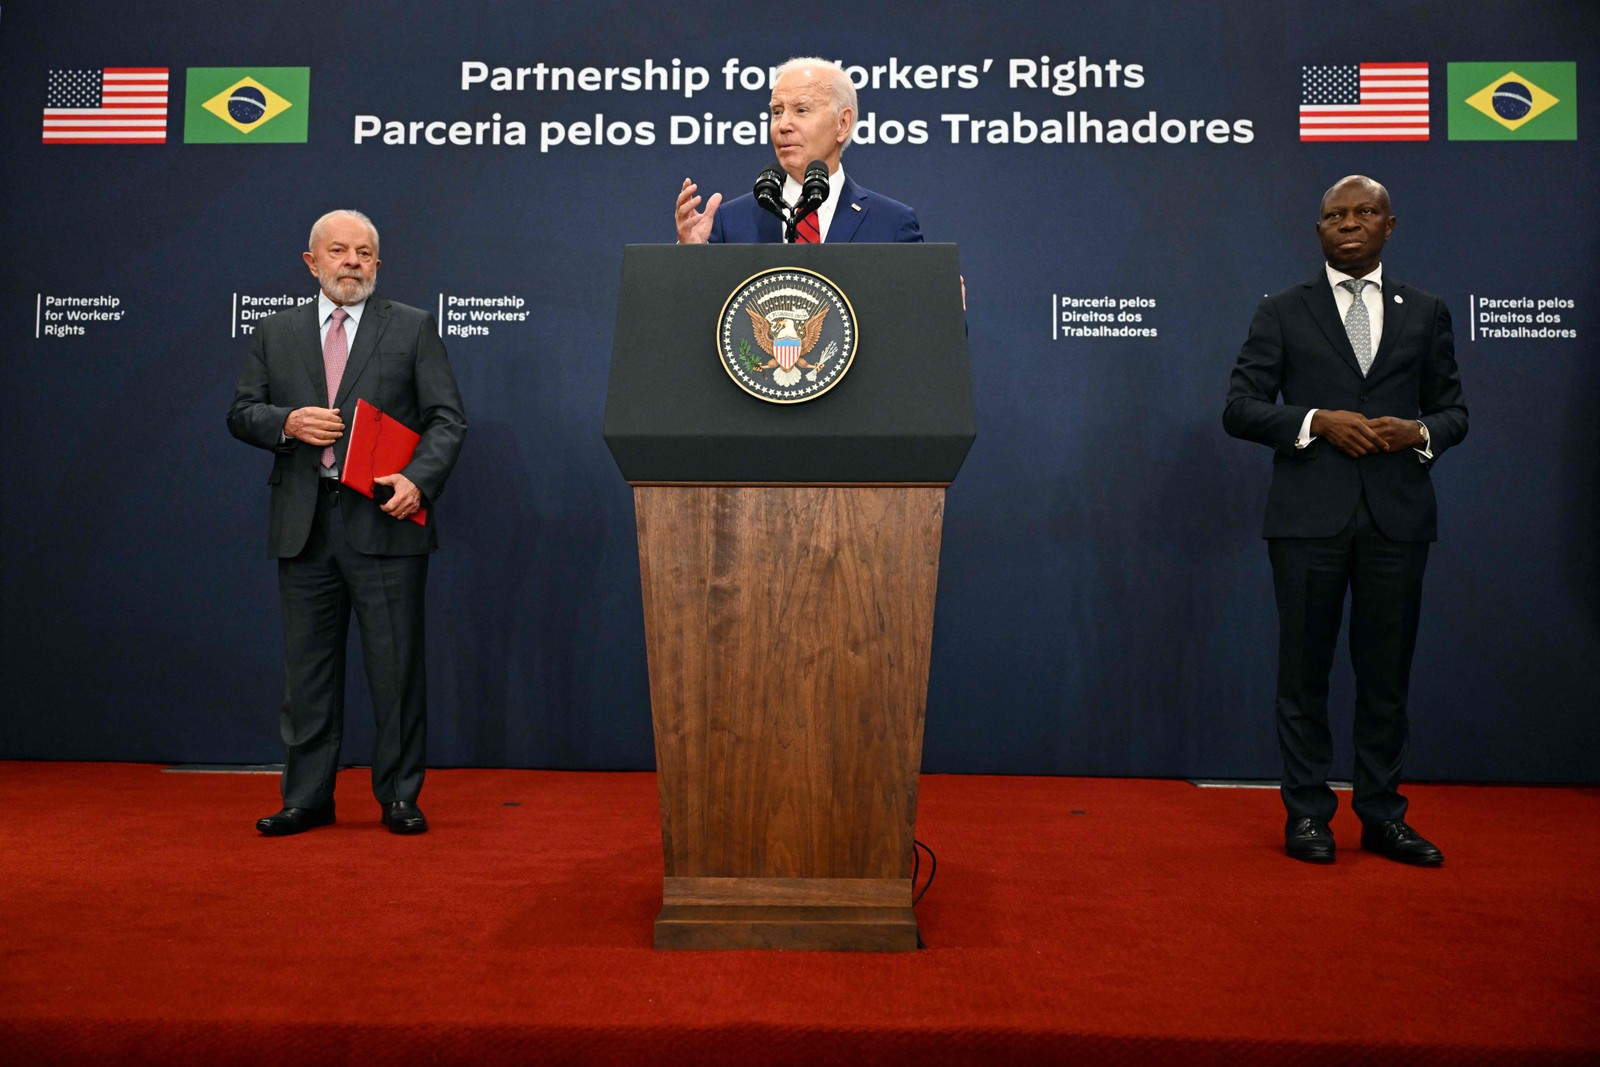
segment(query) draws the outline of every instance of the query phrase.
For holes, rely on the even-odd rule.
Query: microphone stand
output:
[[[798,235],[797,231],[798,223],[815,212],[821,206],[821,202],[809,202],[803,196],[797,206],[786,214],[786,236],[788,243],[793,244],[798,243],[797,239]]]
[[[755,201],[777,216],[784,226],[784,239],[792,245],[800,244],[800,222],[827,202],[827,168],[819,160],[806,167],[806,179],[800,192],[800,199],[791,209],[782,196],[782,175],[776,166],[769,166],[755,182]],[[813,182],[821,182],[821,201],[816,198],[817,189],[813,189]]]
[[[790,244],[798,243],[798,223],[816,211],[826,199],[826,195],[820,200],[810,199],[805,196],[803,191],[798,203],[792,208],[783,200],[779,192],[780,182],[775,168],[768,168],[757,181],[755,193],[757,200],[764,208],[778,217],[783,224],[786,241]],[[763,185],[772,174],[772,185]],[[813,164],[817,169],[822,169],[820,164]]]

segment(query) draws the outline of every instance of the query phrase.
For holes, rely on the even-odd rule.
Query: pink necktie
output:
[[[334,309],[331,316],[332,320],[325,340],[323,353],[329,406],[333,406],[348,357],[348,345],[344,325],[348,313],[342,306]],[[335,462],[334,449],[330,445],[322,451],[321,462],[325,468],[331,468]]]

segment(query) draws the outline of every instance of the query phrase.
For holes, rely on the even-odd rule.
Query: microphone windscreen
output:
[[[783,216],[781,195],[783,183],[783,173],[774,165],[769,165],[758,177],[754,185],[753,194],[758,203],[766,210],[779,217]]]
[[[808,164],[804,173],[800,202],[802,207],[802,214],[815,210],[827,200],[829,193],[829,172],[826,164],[820,160],[815,160]]]

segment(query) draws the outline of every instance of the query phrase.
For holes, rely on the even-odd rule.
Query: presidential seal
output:
[[[812,271],[792,267],[767,270],[746,280],[730,295],[719,316],[716,339],[723,366],[736,384],[755,397],[774,403],[796,403],[816,399],[840,381],[853,362],[857,345],[856,319],[848,299],[829,279]]]

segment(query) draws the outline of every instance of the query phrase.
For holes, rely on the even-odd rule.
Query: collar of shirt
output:
[[[1369,314],[1372,351],[1374,356],[1380,344],[1384,322],[1384,303],[1382,295],[1382,268],[1381,263],[1361,279],[1375,284],[1363,287],[1362,297]],[[1340,318],[1344,319],[1353,303],[1354,295],[1339,283],[1354,278],[1325,264],[1325,272],[1332,290]]]
[[[829,229],[840,199],[844,174],[841,166],[832,172],[829,177],[829,194],[827,199],[815,212],[822,241],[826,242]],[[802,188],[801,183],[787,174],[781,197],[791,208],[798,202]]]
[[[325,292],[319,290],[318,301],[320,332],[321,338],[325,343],[331,322],[331,316],[334,309],[339,306],[329,299]],[[365,308],[365,300],[357,303],[343,306],[349,317],[345,324],[347,343],[352,343]]]

